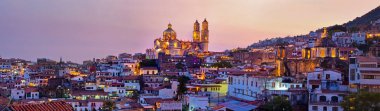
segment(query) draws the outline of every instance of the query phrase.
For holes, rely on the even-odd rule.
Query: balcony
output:
[[[310,105],[324,105],[335,106],[339,106],[340,104],[340,102],[334,102],[328,101],[324,102],[318,101],[310,101]]]

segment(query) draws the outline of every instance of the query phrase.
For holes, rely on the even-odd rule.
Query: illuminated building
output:
[[[327,35],[327,30],[328,29],[324,28],[324,32],[321,34],[321,38],[316,41],[315,47],[311,49],[312,51],[312,57],[323,58],[327,57],[331,57],[333,58],[338,57],[338,52],[336,46],[336,45],[331,39],[327,37],[328,33]]]
[[[163,37],[154,40],[154,49],[155,53],[152,53],[152,49],[148,49],[147,52],[150,58],[157,58],[158,53],[164,53],[167,55],[177,56],[177,55],[181,56],[187,54],[196,54],[206,52],[208,51],[209,36],[208,23],[206,19],[202,22],[202,28],[200,31],[200,25],[197,20],[194,24],[193,37],[193,41],[185,41],[179,40],[178,41],[176,32],[173,29],[171,24],[168,24],[168,28],[163,32]]]

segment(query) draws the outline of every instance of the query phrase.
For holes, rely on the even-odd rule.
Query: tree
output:
[[[140,91],[143,91],[144,89],[145,83],[142,75],[141,74],[138,78],[139,83],[140,87]]]
[[[358,93],[353,93],[345,97],[343,101],[340,105],[342,106],[345,111],[380,111],[380,93],[370,93],[365,91],[361,91]]]
[[[184,69],[185,71],[185,66],[182,62],[178,62],[176,65],[176,68],[183,71]]]
[[[108,100],[103,102],[103,106],[102,110],[107,111],[113,111],[116,107],[116,106],[115,102],[111,101],[112,100]]]
[[[265,111],[292,111],[292,107],[290,103],[287,99],[286,97],[278,96],[275,97],[265,104],[261,106],[261,109]]]
[[[158,66],[156,60],[157,59],[144,59],[146,60],[142,60],[139,64],[140,67],[157,67]]]
[[[231,63],[224,61],[220,61],[222,62],[218,62],[211,65],[212,67],[223,68],[231,68],[232,67]]]
[[[186,83],[191,79],[186,76],[180,76],[178,79],[179,84],[177,90],[177,98],[178,100],[182,99],[183,94],[185,94],[187,90]]]
[[[140,95],[138,91],[133,91],[132,97],[130,98],[137,100],[139,99]]]

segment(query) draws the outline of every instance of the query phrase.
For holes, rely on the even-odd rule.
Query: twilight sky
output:
[[[245,47],[254,42],[268,38],[282,36],[305,34],[312,30],[319,28],[336,24],[341,24],[362,15],[380,5],[378,0],[185,0],[90,0],[0,0],[0,55],[4,58],[21,58],[34,61],[38,58],[44,57],[57,60],[61,57],[65,60],[69,60],[77,62],[88,59],[104,57],[111,54],[114,55],[125,52],[129,53],[144,52],[148,48],[152,48],[154,39],[162,36],[162,31],[166,29],[168,22],[172,23],[174,29],[177,33],[178,38],[184,40],[191,40],[192,26],[196,19],[202,20],[206,17],[209,22],[210,38],[210,42],[209,46],[211,51],[221,51],[228,49],[239,47]]]

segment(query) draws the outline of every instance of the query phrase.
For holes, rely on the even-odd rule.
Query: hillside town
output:
[[[0,110],[10,111],[43,110],[78,111],[217,111],[277,111],[281,110],[310,111],[342,111],[348,109],[354,110],[359,107],[344,105],[350,104],[352,97],[359,93],[380,94],[380,19],[374,20],[366,25],[351,27],[340,25],[322,28],[305,35],[290,37],[262,40],[245,48],[237,48],[220,52],[209,51],[209,36],[208,20],[204,19],[201,24],[195,20],[193,31],[192,41],[184,41],[176,39],[175,24],[169,24],[162,37],[153,40],[154,46],[143,53],[132,54],[127,52],[102,58],[95,58],[79,63],[75,63],[62,57],[58,62],[45,57],[33,61],[16,58],[0,58]],[[371,107],[379,107],[379,103],[373,103]]]

